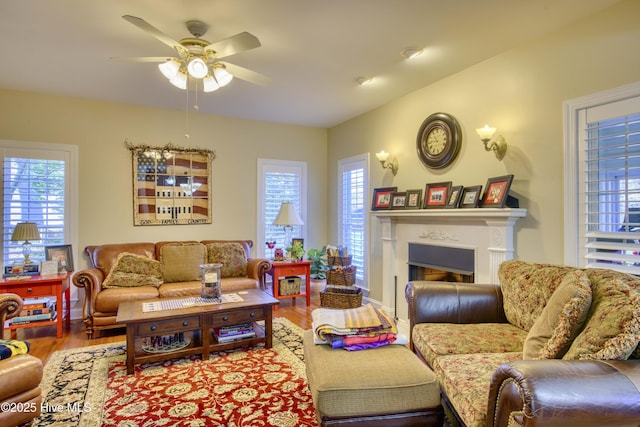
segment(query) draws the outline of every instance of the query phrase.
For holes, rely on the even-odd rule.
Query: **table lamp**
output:
[[[22,222],[17,224],[13,232],[11,239],[13,241],[25,241],[22,245],[22,251],[24,258],[24,265],[33,263],[29,258],[31,251],[31,245],[30,241],[35,240],[41,240],[41,237],[37,227],[37,224],[33,222]]]
[[[275,225],[284,226],[285,230],[285,247],[291,246],[291,233],[293,226],[305,225],[303,221],[298,214],[293,203],[289,202],[282,202],[279,213],[275,219],[272,224]]]

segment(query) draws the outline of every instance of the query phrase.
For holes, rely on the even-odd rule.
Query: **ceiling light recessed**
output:
[[[412,47],[410,48],[406,48],[401,51],[401,55],[407,59],[407,60],[412,59],[420,55],[423,51],[423,49],[421,49]]]
[[[373,77],[365,76],[359,76],[353,79],[360,85],[365,85],[370,83],[373,81]]]

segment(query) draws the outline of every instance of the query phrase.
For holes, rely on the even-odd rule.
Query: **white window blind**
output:
[[[356,284],[361,287],[367,288],[366,274],[367,270],[367,213],[365,197],[368,193],[367,184],[367,166],[368,162],[366,154],[342,160],[338,164],[341,176],[339,181],[341,186],[339,193],[339,244],[348,248],[349,252],[352,256],[352,265],[356,266]]]
[[[67,169],[68,156],[64,151],[11,148],[3,148],[2,176],[3,182],[3,261],[5,265],[23,260],[21,242],[11,242],[11,236],[17,223],[28,221],[36,223],[42,240],[31,242],[31,259],[37,262],[45,259],[44,246],[68,243],[65,217],[67,206]]]
[[[568,127],[565,168],[565,257],[568,263],[583,267],[608,268],[640,276],[640,85],[636,84],[566,102],[565,119]]]
[[[306,185],[306,164],[302,162],[294,162],[259,159],[259,181],[258,214],[259,222],[258,226],[257,251],[260,256],[271,257],[273,250],[267,247],[265,243],[275,241],[275,248],[285,248],[285,232],[284,227],[272,224],[279,212],[282,202],[291,202],[306,225],[306,196],[304,192]],[[305,238],[305,225],[292,227],[291,238]],[[304,248],[308,248],[307,243]]]

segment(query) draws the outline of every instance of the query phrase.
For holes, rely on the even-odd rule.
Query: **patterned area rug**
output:
[[[125,342],[55,352],[46,365],[42,384],[43,392],[43,413],[32,425],[39,427],[83,426],[88,427],[113,426],[123,427],[144,426],[220,426],[231,427],[266,426],[289,427],[318,425],[306,379],[303,360],[302,329],[283,318],[276,318],[273,323],[274,335],[272,350],[259,346],[214,353],[207,362],[196,356],[140,365],[136,365],[134,374],[126,376]]]

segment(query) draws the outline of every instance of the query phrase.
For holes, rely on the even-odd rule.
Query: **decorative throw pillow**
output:
[[[167,283],[174,282],[195,281],[200,280],[200,265],[206,263],[206,249],[203,244],[195,242],[183,243],[173,243],[162,245],[160,252],[160,261],[162,268],[163,281]]]
[[[593,299],[587,323],[584,329],[576,338],[563,358],[568,360],[575,359],[621,360],[627,359],[636,348],[640,339],[640,295],[637,290],[632,289],[620,279],[596,282],[592,280],[593,290]]]
[[[247,277],[247,260],[244,248],[239,242],[223,242],[219,243],[207,243],[208,263],[222,263],[221,276],[224,277]]]
[[[583,271],[577,270],[566,275],[559,287],[555,290],[541,314],[530,330],[525,340],[523,350],[523,359],[552,359],[562,357],[566,352],[586,321],[592,299],[591,282]]]
[[[553,293],[559,286],[567,273],[577,270],[573,267],[549,264],[531,263],[518,260],[509,260],[500,264],[498,274],[503,297],[503,304],[506,318],[511,324],[527,331],[531,329],[536,320],[540,317],[542,311]]]
[[[119,254],[109,273],[101,286],[105,288],[126,287],[153,286],[159,286],[162,282],[162,272],[160,262],[145,256],[124,252]]]
[[[0,339],[0,360],[9,358],[14,355],[27,354],[30,348],[29,342],[17,340],[8,340]]]

